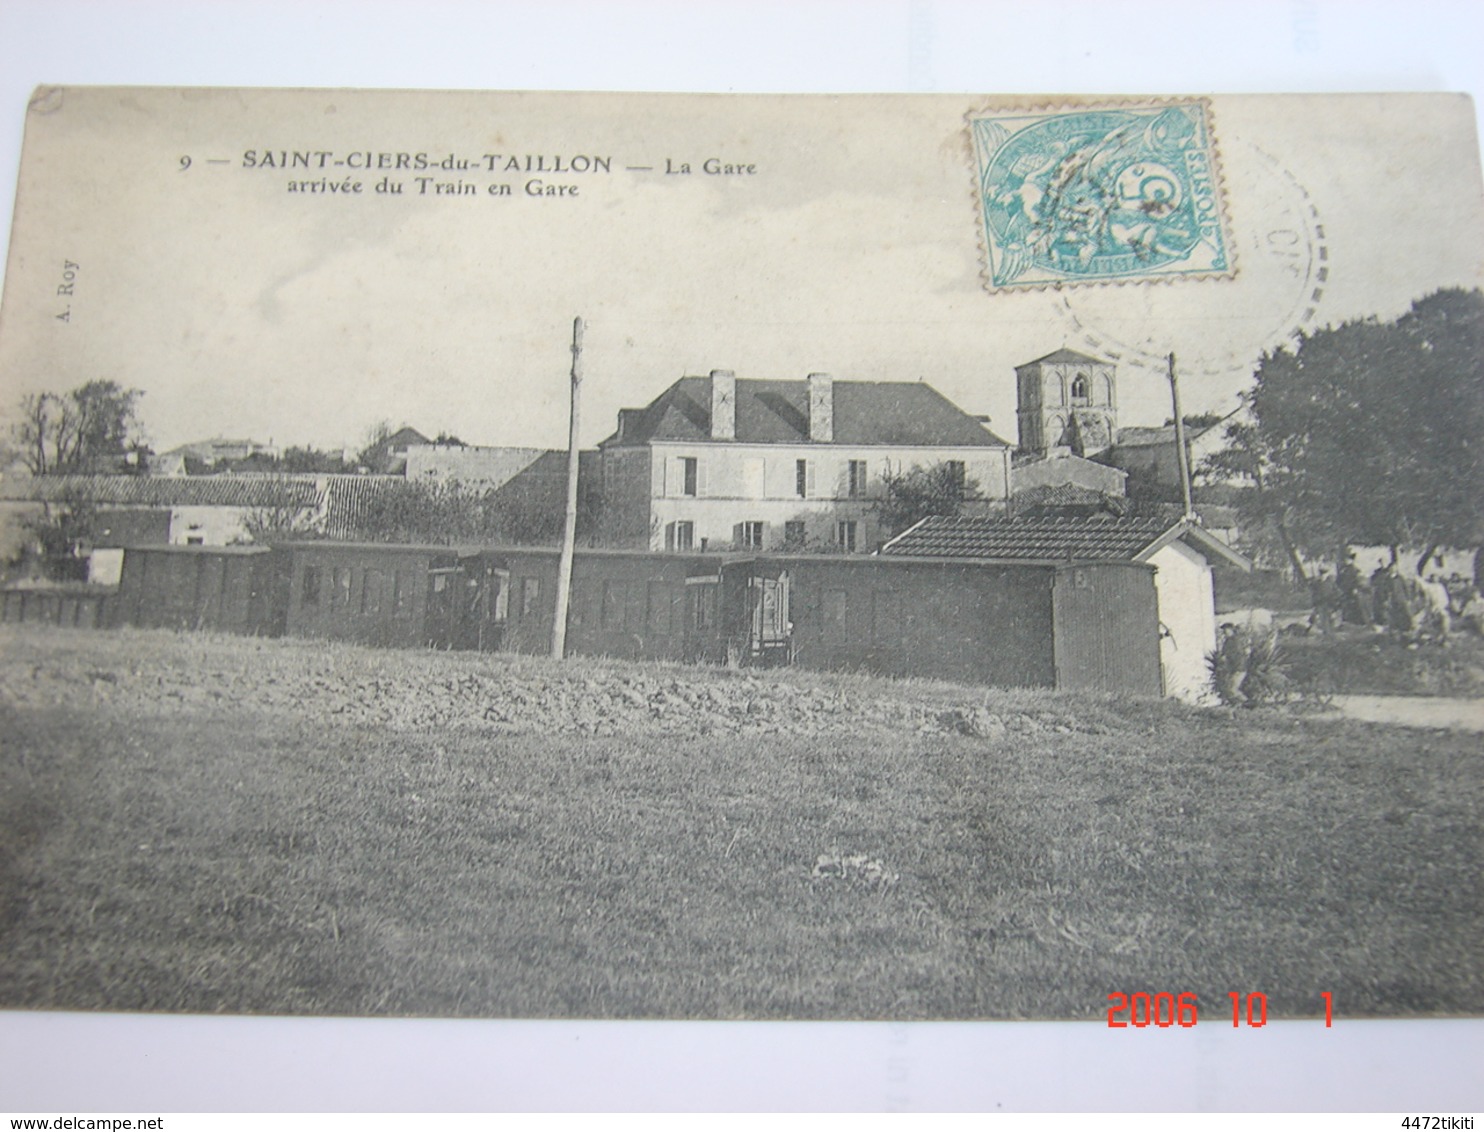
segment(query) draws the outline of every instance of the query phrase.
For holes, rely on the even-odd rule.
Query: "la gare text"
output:
[[[408,195],[445,197],[490,196],[503,197],[517,195],[513,182],[477,183],[456,175],[465,173],[588,174],[612,174],[614,158],[609,155],[510,155],[485,153],[476,156],[422,152],[247,149],[242,153],[241,168],[302,172],[322,174],[288,181],[287,192],[318,195]],[[757,175],[757,165],[711,157],[695,162],[666,157],[663,174],[733,177]],[[579,197],[580,184],[552,181],[546,177],[528,177],[520,186],[520,194],[535,197]],[[415,175],[394,179],[387,175],[374,182],[358,179],[357,174],[386,171]],[[647,173],[656,171],[654,166],[622,166],[629,172]]]

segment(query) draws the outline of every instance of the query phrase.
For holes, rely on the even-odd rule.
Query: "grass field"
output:
[[[1327,990],[1339,1016],[1484,1012],[1484,923],[1480,823],[1484,754],[1477,735],[1350,724],[1325,715],[1197,710],[1182,705],[839,677],[399,651],[150,632],[93,633],[4,626],[0,644],[0,1006],[241,1013],[706,1018],[1103,1018],[1110,992],[1197,992],[1203,1019],[1229,1017],[1227,991],[1266,993],[1271,1016],[1318,1016]]]

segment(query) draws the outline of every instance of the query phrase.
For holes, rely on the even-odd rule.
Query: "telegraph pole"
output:
[[[1177,463],[1181,484],[1183,508],[1183,520],[1194,520],[1191,480],[1183,419],[1177,381],[1175,357],[1173,352],[1168,355],[1168,378],[1171,389],[1173,406]]]
[[[559,562],[552,632],[551,655],[558,660],[564,657],[566,628],[575,544],[579,470],[579,444],[578,437],[580,388],[582,380],[581,352],[584,327],[583,318],[576,317],[573,324],[572,357],[570,376],[570,414],[566,506],[564,530]]]

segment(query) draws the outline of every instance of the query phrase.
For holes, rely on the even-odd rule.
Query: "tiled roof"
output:
[[[1102,507],[1114,514],[1123,514],[1126,509],[1126,500],[1095,489],[1074,484],[1063,483],[1059,484],[1034,486],[1015,493],[1014,499],[1017,510],[1028,507],[1045,508],[1074,507]]]
[[[842,445],[899,445],[955,447],[1009,447],[1004,441],[925,383],[883,383],[833,381],[833,442]],[[710,441],[711,386],[709,377],[685,377],[674,383],[644,409],[623,411],[621,432],[603,442],[605,447],[645,444],[653,440]],[[736,381],[736,442],[794,444],[810,441],[807,382],[740,379]]]
[[[1064,347],[1049,354],[1026,363],[1017,368],[1043,363],[1076,363],[1104,365],[1109,363]]]
[[[1123,448],[1160,446],[1159,445],[1173,446],[1175,439],[1174,426],[1150,427],[1135,426],[1118,428],[1115,440],[1116,445]]]
[[[1155,519],[1099,517],[1083,519],[1054,518],[998,520],[931,516],[884,546],[881,553],[901,556],[997,559],[1131,561],[1169,530],[1171,524]]]
[[[979,518],[929,517],[887,543],[880,553],[894,556],[1002,560],[1146,562],[1158,550],[1179,540],[1212,562],[1248,570],[1252,566],[1244,557],[1194,523],[1178,519],[1104,516],[1085,518],[1029,518],[1002,520]]]
[[[174,506],[293,507],[315,508],[320,503],[320,494],[313,477],[266,476],[187,476],[61,475],[4,480],[0,485],[0,500],[60,503],[79,498],[98,505],[170,507]]]
[[[1175,430],[1173,424],[1155,427],[1137,426],[1118,428],[1114,442],[1120,448],[1165,446],[1173,447],[1175,440]],[[1216,429],[1222,428],[1225,421],[1236,414],[1232,413],[1215,424],[1202,427],[1186,426],[1186,443],[1191,443]]]
[[[319,477],[325,484],[327,496],[324,517],[323,534],[330,539],[344,539],[357,535],[362,529],[361,520],[372,506],[400,494],[416,495],[423,488],[398,475],[366,475],[332,474]]]

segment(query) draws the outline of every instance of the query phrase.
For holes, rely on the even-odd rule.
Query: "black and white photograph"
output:
[[[1484,506],[1484,195],[1474,103],[1457,94],[649,94],[50,85],[30,96],[0,314],[0,1009],[173,1016],[779,1022],[1080,1022],[1135,1032],[1474,1018],[1484,1012],[1481,795],[1484,791]]]

